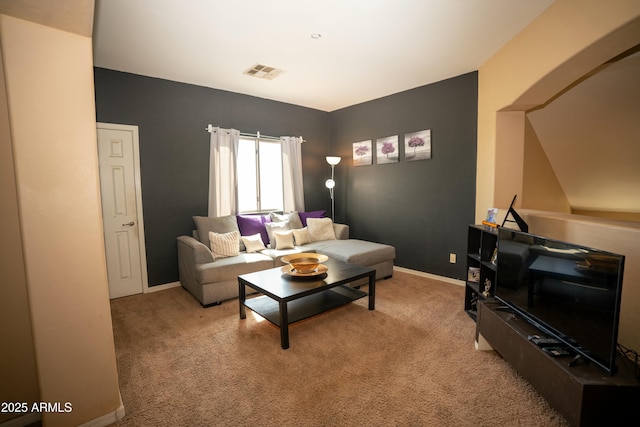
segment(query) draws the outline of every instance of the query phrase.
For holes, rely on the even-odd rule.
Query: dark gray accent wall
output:
[[[99,68],[94,68],[97,121],[102,122],[135,125],[139,126],[140,159],[147,267],[150,286],[178,281],[176,236],[190,233],[194,227],[192,215],[207,215],[208,184],[209,133],[205,131],[207,124],[253,133],[260,131],[262,135],[281,136],[303,136],[306,141],[302,146],[306,210],[330,209],[329,199],[317,191],[326,178],[324,156],[328,155],[330,140],[329,113],[293,105],[235,93]]]
[[[139,129],[142,191],[149,286],[178,281],[176,236],[190,233],[194,226],[192,215],[207,215],[209,135],[205,130],[207,124],[276,136],[284,135],[303,136],[307,141],[302,145],[306,210],[331,209],[330,198],[324,182],[331,174],[324,157],[328,155],[341,155],[343,160],[336,168],[336,222],[349,223],[352,237],[392,244],[397,248],[396,265],[438,275],[462,279],[466,276],[465,263],[467,225],[474,222],[475,196],[477,105],[477,76],[475,72],[329,113],[303,107],[225,91],[104,69],[95,68],[97,122],[137,125]],[[368,139],[373,140],[392,135],[400,136],[400,163],[353,167],[352,162],[352,143]],[[404,162],[403,134],[425,129],[432,130],[432,160]],[[458,264],[449,264],[449,252],[458,254]]]
[[[466,278],[467,226],[475,221],[475,202],[477,135],[477,71],[446,80],[339,110],[331,113],[332,138],[332,154],[342,156],[342,162],[336,167],[336,220],[349,224],[352,237],[395,245],[397,252],[396,265],[424,272],[460,279]],[[400,162],[391,164],[376,164],[375,158],[371,166],[353,166],[352,144],[364,140],[372,140],[374,154],[376,139],[398,134],[400,154]],[[404,134],[431,129],[432,156],[430,160],[404,161]],[[452,265],[449,261],[449,253],[457,254],[457,263]]]

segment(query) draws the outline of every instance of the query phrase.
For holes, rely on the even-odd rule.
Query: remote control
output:
[[[570,356],[571,354],[566,348],[557,346],[549,346],[547,347],[543,347],[542,350],[547,353],[555,357]]]
[[[531,335],[533,336],[529,336],[529,340],[535,344],[542,347],[543,346],[557,345],[561,343],[557,339],[551,338],[543,338],[536,335]]]

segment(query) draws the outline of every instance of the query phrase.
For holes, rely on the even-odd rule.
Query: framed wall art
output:
[[[421,131],[405,134],[404,138],[405,142],[404,151],[404,157],[406,161],[410,161],[431,159],[431,130],[425,130]]]
[[[353,143],[353,166],[363,166],[372,164],[372,142],[373,141],[369,140]]]
[[[398,162],[399,158],[398,135],[377,139],[377,157],[377,164],[381,164],[392,163]]]

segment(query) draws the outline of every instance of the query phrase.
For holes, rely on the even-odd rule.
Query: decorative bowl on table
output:
[[[328,260],[328,256],[315,253],[298,253],[296,254],[286,255],[281,258],[284,263],[289,264],[285,267],[287,274],[298,275],[311,275],[323,273],[327,271],[326,266],[322,266],[321,264]]]

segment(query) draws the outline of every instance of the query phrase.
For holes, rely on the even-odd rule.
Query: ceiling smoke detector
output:
[[[264,79],[271,80],[280,75],[284,70],[279,69],[272,67],[260,64],[256,64],[242,73],[244,74],[255,77]]]

